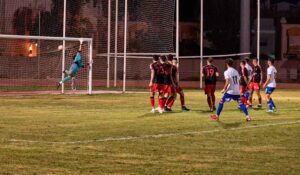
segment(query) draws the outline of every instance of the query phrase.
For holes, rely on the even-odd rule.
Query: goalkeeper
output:
[[[58,82],[57,89],[63,84],[75,77],[78,71],[82,68],[84,68],[84,67],[81,55],[82,47],[82,41],[80,41],[80,45],[78,51],[73,57],[73,61],[71,66],[69,70],[62,71],[67,75],[63,80],[62,79],[59,83]]]

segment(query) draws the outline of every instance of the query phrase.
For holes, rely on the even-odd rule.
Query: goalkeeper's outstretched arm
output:
[[[80,40],[80,45],[78,51],[79,52],[83,51],[82,50],[83,40]]]

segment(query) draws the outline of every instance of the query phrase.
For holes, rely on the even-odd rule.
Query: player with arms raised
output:
[[[240,110],[241,108],[246,117],[246,121],[251,121],[251,118],[249,117],[247,109],[244,104],[241,100],[239,85],[239,79],[240,79],[238,71],[233,68],[233,60],[230,58],[226,60],[226,65],[227,69],[224,73],[224,75],[226,82],[222,91],[220,91],[224,94],[220,101],[217,112],[217,114],[213,115],[211,115],[211,118],[215,120],[219,120],[219,117],[223,108],[224,103],[233,100],[237,101],[239,104]]]
[[[82,68],[84,68],[84,67],[81,55],[82,47],[82,41],[80,41],[80,45],[78,50],[77,52],[73,57],[73,61],[71,66],[69,70],[65,70],[64,73],[68,75],[62,80],[58,83],[57,88],[57,89],[63,84],[70,80],[71,80],[71,78],[75,77],[78,71]]]
[[[215,93],[216,87],[217,77],[219,77],[219,73],[217,68],[211,63],[213,63],[213,59],[212,58],[208,58],[207,63],[207,65],[203,67],[202,72],[202,78],[204,79],[205,83],[205,93],[207,96],[207,102],[211,112],[212,112],[216,109],[215,104]]]
[[[162,82],[163,81],[159,79],[159,75],[160,63],[158,62],[159,58],[156,54],[154,57],[153,55],[153,63],[151,64],[150,65],[151,76],[149,85],[150,89],[150,103],[152,108],[151,112],[154,113],[155,113],[155,93],[160,91]]]
[[[257,58],[253,58],[252,61],[254,67],[253,68],[253,73],[251,78],[249,87],[250,93],[249,101],[249,105],[252,106],[253,99],[253,95],[254,91],[255,91],[258,97],[258,101],[259,103],[257,107],[260,108],[262,107],[262,98],[260,92],[260,86],[262,85],[262,81],[263,73],[261,68],[259,64],[258,65],[258,60]]]
[[[268,61],[268,66],[269,66],[267,70],[267,79],[265,83],[264,84],[263,88],[265,88],[265,91],[267,103],[269,107],[269,110],[267,112],[273,113],[274,112],[276,107],[271,97],[271,95],[274,91],[276,88],[276,77],[277,71],[275,67],[274,66],[274,60],[273,58],[269,58]]]

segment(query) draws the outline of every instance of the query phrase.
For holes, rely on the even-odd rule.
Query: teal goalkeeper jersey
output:
[[[74,65],[75,63],[78,67],[79,68],[83,68],[84,67],[82,59],[80,52],[77,52],[77,53],[73,62]]]

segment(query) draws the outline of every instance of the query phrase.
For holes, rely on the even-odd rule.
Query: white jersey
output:
[[[251,80],[253,72],[253,68],[247,63],[246,63],[245,67],[248,71],[249,80]]]
[[[276,77],[277,71],[275,67],[273,66],[269,66],[267,70],[267,75],[271,77],[269,84],[268,83],[267,87],[276,88]]]
[[[239,83],[240,77],[238,71],[231,67],[229,68],[224,72],[224,76],[226,80],[229,80],[229,84],[230,83],[228,88],[226,92],[227,93],[233,95],[240,95]]]

